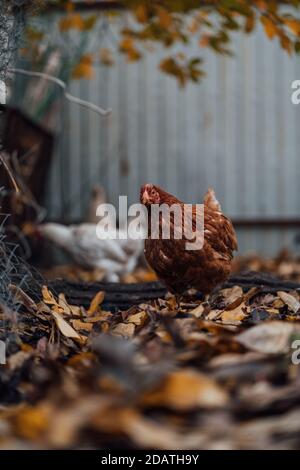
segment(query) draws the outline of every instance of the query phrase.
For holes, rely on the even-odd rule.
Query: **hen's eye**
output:
[[[151,193],[153,195],[155,195],[155,190],[152,190]]]

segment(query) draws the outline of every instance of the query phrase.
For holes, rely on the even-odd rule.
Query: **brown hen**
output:
[[[207,295],[217,286],[227,279],[231,271],[231,264],[234,250],[237,250],[237,241],[235,232],[231,221],[222,214],[220,205],[216,198],[213,190],[209,189],[204,198],[204,241],[202,249],[186,250],[186,239],[175,239],[174,214],[170,216],[170,239],[162,239],[162,225],[165,219],[160,215],[159,221],[159,239],[151,238],[151,227],[150,216],[152,204],[166,204],[170,207],[174,204],[179,204],[184,214],[184,204],[175,197],[166,192],[159,187],[151,184],[146,184],[141,188],[140,201],[146,206],[148,213],[148,237],[145,241],[145,256],[149,264],[158,276],[166,285],[171,292],[179,294],[190,288],[194,288]],[[192,214],[193,229],[194,231],[197,207],[193,205]]]

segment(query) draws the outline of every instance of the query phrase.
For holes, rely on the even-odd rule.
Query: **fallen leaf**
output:
[[[291,32],[295,34],[296,36],[300,36],[300,21],[296,19],[284,19],[284,23],[287,25]]]
[[[42,291],[43,299],[44,303],[51,305],[58,305],[56,300],[55,299],[53,295],[49,290],[46,285],[42,287]]]
[[[222,321],[225,322],[241,322],[246,316],[247,312],[247,308],[244,302],[243,303],[239,305],[235,308],[230,310],[226,310],[222,312],[221,317]]]
[[[191,314],[195,316],[196,318],[200,318],[204,312],[205,308],[203,305],[204,304],[199,304],[197,307],[190,311],[189,310],[189,314]]]
[[[244,296],[242,288],[239,286],[234,286],[234,287],[222,290],[220,293],[225,297],[224,301],[226,306],[226,310],[234,309],[235,308],[240,305],[243,300]]]
[[[64,320],[60,314],[52,310],[51,309],[51,314],[52,314],[55,320],[56,324],[58,328],[65,337],[72,338],[81,339],[81,336]]]
[[[221,315],[222,314],[222,310],[218,309],[214,309],[210,311],[209,312],[206,316],[205,318],[208,320],[214,320],[218,319]]]
[[[127,318],[127,322],[135,324],[137,326],[143,326],[147,320],[148,318],[148,314],[144,311],[142,311],[135,314],[131,315]]]
[[[102,311],[101,314],[95,315],[91,317],[88,317],[88,322],[92,323],[96,323],[100,321],[103,321],[101,322],[108,320],[111,316],[112,318],[112,313],[108,311]]]
[[[216,408],[225,406],[228,401],[228,397],[226,393],[214,380],[203,374],[199,373],[192,369],[186,369],[170,373],[158,389],[145,394],[142,401],[147,405],[165,406],[165,407],[177,410],[191,410],[199,407],[210,408]]]
[[[261,19],[261,21],[264,27],[265,32],[269,39],[273,39],[274,36],[278,34],[278,29],[276,25],[270,18],[266,16],[262,16]]]
[[[114,335],[118,335],[129,338],[133,336],[135,331],[135,325],[132,323],[120,323],[112,330],[112,334]]]
[[[286,292],[282,291],[278,291],[277,294],[280,298],[289,308],[291,310],[295,313],[297,313],[300,307],[300,302],[292,295]]]
[[[234,338],[242,345],[251,350],[268,354],[279,354],[288,352],[290,348],[290,340],[292,335],[300,332],[300,325],[292,323],[277,321],[272,321],[259,324],[239,334]]]
[[[65,314],[71,315],[72,313],[71,309],[67,301],[66,300],[65,295],[64,293],[60,293],[58,297],[58,302],[59,306],[63,309]]]
[[[13,294],[15,296],[14,301],[18,303],[20,303],[26,307],[27,309],[36,311],[37,310],[37,306],[35,302],[19,287],[13,284],[11,284],[10,286],[9,284],[9,289]]]
[[[7,362],[9,369],[13,371],[14,370],[20,368],[27,359],[31,356],[32,352],[30,351],[22,351],[22,350],[10,356]]]
[[[43,434],[47,429],[49,424],[49,410],[47,406],[39,405],[41,406],[34,407],[28,406],[21,410],[16,417],[15,422],[15,426],[17,434],[28,439],[33,440],[40,439]]]
[[[77,319],[73,319],[75,320],[71,320],[71,322],[76,331],[80,330],[84,330],[90,332],[92,331],[93,325],[92,323],[83,322]]]
[[[105,295],[105,292],[103,291],[99,291],[94,297],[91,302],[89,307],[88,312],[87,310],[88,315],[92,315],[97,312],[97,311],[99,307],[102,303],[104,299]]]

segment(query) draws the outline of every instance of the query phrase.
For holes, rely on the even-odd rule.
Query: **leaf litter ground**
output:
[[[0,366],[0,449],[84,448],[173,449],[271,449],[300,448],[300,383],[299,368],[291,359],[298,352],[290,346],[300,337],[300,298],[298,290],[281,290],[279,281],[277,290],[256,285],[252,287],[236,285],[214,292],[209,298],[200,300],[192,291],[178,302],[171,295],[115,312],[104,310],[105,291],[98,292],[88,308],[70,304],[64,292],[57,294],[45,285],[41,289],[39,298],[33,297],[21,286],[11,283],[9,289],[17,308],[3,307],[0,316],[0,338],[7,340],[7,364]],[[294,279],[300,263],[293,260],[289,279]],[[245,259],[239,263],[245,268]]]

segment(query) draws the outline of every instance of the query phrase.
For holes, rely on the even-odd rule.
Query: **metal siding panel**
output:
[[[162,75],[157,66],[165,51],[158,50],[136,64],[126,64],[124,57],[118,57],[117,64],[109,69],[101,66],[97,69],[95,80],[71,83],[71,93],[103,106],[111,106],[114,114],[107,120],[67,102],[64,106],[64,133],[52,167],[49,185],[51,190],[47,203],[50,217],[64,216],[77,218],[84,215],[91,185],[100,182],[108,189],[109,199],[116,204],[119,194],[128,194],[130,202],[137,201],[139,186],[146,181],[159,183],[185,201],[198,201],[209,185],[214,186],[226,212],[230,215],[249,217],[261,215],[272,216],[298,216],[300,209],[298,187],[300,176],[300,163],[299,159],[300,135],[298,128],[300,109],[290,103],[291,81],[300,77],[300,60],[286,57],[276,42],[268,42],[260,28],[253,36],[235,35],[233,47],[236,52],[235,58],[218,57],[209,51],[199,50],[204,57],[207,76],[200,85],[188,84],[185,89],[180,89],[174,79]],[[291,241],[291,237],[279,230],[271,232],[240,232],[242,251],[253,249],[269,252],[279,247],[280,242]],[[198,53],[198,47],[191,44],[191,54]]]

